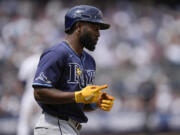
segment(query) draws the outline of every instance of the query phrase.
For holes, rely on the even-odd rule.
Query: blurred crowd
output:
[[[132,131],[137,131],[141,130],[154,131],[161,130],[163,131],[180,130],[180,39],[180,13],[178,8],[173,9],[165,5],[155,5],[152,3],[142,3],[127,1],[116,1],[111,5],[102,6],[102,1],[96,2],[95,6],[102,8],[104,15],[106,21],[111,24],[111,28],[106,31],[101,31],[101,36],[95,51],[91,53],[94,57],[97,63],[96,84],[110,84],[110,88],[106,91],[116,97],[115,104],[113,110],[109,113],[98,111],[92,113],[88,113],[89,119],[88,124],[84,126],[83,132],[98,131],[104,129],[111,132]],[[24,61],[34,55],[40,54],[44,49],[53,45],[63,40],[64,36],[64,16],[66,12],[74,3],[70,3],[63,1],[52,0],[45,3],[40,2],[22,1],[10,1],[2,0],[0,3],[0,90],[0,124],[4,126],[0,127],[0,132],[9,132],[4,130],[5,125],[10,125],[12,130],[16,132],[18,119],[20,118],[21,103],[23,95],[26,89],[27,79],[22,79],[20,70]],[[32,62],[26,63],[28,67]],[[11,124],[7,123],[7,119],[9,123],[12,120]]]

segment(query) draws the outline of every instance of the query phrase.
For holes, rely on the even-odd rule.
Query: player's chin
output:
[[[94,40],[94,44],[93,42],[94,47],[97,45],[98,41],[99,40]]]
[[[97,43],[97,42],[98,41],[94,42],[93,47],[92,45],[93,51],[94,51],[96,47]]]
[[[89,50],[90,51],[94,51],[96,47],[97,42],[95,42],[96,40],[93,41],[92,39],[91,43],[87,44],[86,44],[85,48]]]
[[[86,47],[86,49],[88,49],[90,51],[94,51],[95,49],[95,45],[94,45],[90,47]]]
[[[96,38],[94,42],[95,42],[95,46],[97,44],[98,40],[98,38]]]
[[[96,47],[95,46],[90,49],[88,50],[92,51],[95,51]]]

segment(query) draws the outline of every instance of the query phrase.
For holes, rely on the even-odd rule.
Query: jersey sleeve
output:
[[[53,51],[49,51],[41,56],[37,69],[34,79],[32,87],[33,85],[34,89],[36,87],[44,87],[55,88],[56,85],[59,79],[61,78],[63,70],[64,63],[63,54],[57,54],[57,53]]]

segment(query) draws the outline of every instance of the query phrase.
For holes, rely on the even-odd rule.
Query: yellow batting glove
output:
[[[87,104],[94,103],[98,102],[99,98],[99,97],[101,94],[101,90],[102,90],[108,87],[108,85],[96,86],[98,85],[90,85],[88,86],[87,86],[80,91],[75,92],[75,102],[78,103],[82,103]]]
[[[97,101],[97,106],[102,110],[106,111],[110,111],[112,109],[114,102],[115,98],[114,97],[107,94],[108,93],[103,92],[100,97],[98,103]]]

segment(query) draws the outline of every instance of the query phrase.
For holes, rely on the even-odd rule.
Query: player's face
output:
[[[85,23],[84,24],[82,28],[82,31],[79,38],[81,46],[82,44],[83,46],[84,47],[88,49],[88,50],[93,51],[95,50],[95,46],[97,43],[98,39],[100,35],[99,30],[100,29],[98,25],[97,24]]]

